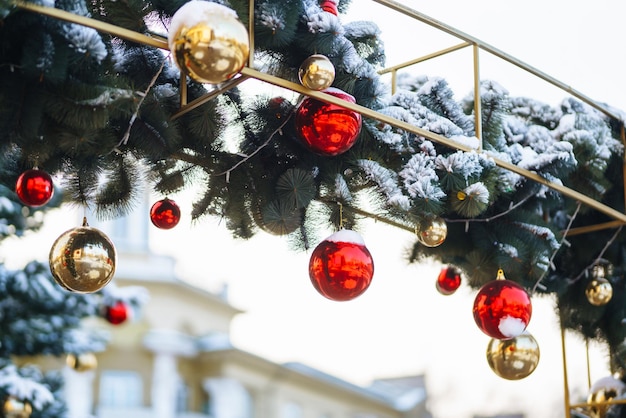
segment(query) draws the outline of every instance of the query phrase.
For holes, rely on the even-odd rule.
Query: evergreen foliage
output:
[[[297,82],[298,66],[311,54],[325,54],[338,71],[333,85],[353,95],[357,103],[403,122],[446,137],[475,151],[461,152],[378,121],[365,119],[358,143],[346,153],[332,158],[313,154],[299,144],[292,117],[300,98],[247,96],[236,87],[179,117],[171,117],[179,108],[181,76],[164,52],[4,5],[0,37],[0,148],[7,151],[0,173],[0,182],[10,188],[21,171],[35,164],[58,175],[71,200],[93,205],[108,217],[130,209],[137,189],[147,185],[164,194],[193,187],[199,197],[190,210],[194,219],[207,215],[222,217],[235,237],[248,238],[260,230],[288,235],[296,246],[309,247],[316,242],[316,229],[328,222],[339,228],[339,202],[343,208],[344,226],[357,229],[365,207],[380,219],[411,227],[430,216],[441,216],[448,222],[448,237],[443,245],[429,249],[416,242],[408,259],[413,263],[429,257],[460,267],[473,287],[494,279],[499,268],[534,294],[556,294],[564,326],[609,344],[612,353],[624,352],[624,253],[625,235],[613,228],[564,238],[566,228],[600,224],[612,220],[606,215],[579,204],[547,187],[496,166],[493,157],[532,171],[547,180],[573,188],[617,210],[624,212],[622,121],[611,120],[604,114],[570,97],[555,107],[527,98],[512,97],[498,82],[485,80],[480,85],[482,144],[476,137],[473,94],[457,103],[446,81],[438,77],[401,76],[395,96],[377,74],[384,63],[384,51],[377,26],[369,21],[342,25],[341,17],[322,11],[316,0],[257,0],[254,14],[255,64],[260,70]],[[57,7],[113,23],[145,34],[167,30],[170,17],[185,1],[142,0],[121,2],[103,0],[88,2],[56,2]],[[612,264],[613,300],[604,307],[593,307],[583,298],[591,267],[601,258]],[[247,0],[219,1],[233,8],[247,25]],[[212,89],[186,80],[190,102]],[[625,365],[613,358],[615,372],[624,372]]]

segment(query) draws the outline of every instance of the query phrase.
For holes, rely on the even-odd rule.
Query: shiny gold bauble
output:
[[[238,74],[247,62],[250,50],[248,33],[244,25],[239,21],[235,12],[227,7],[219,4],[202,0],[186,2],[173,16],[168,35],[168,43],[177,65],[183,73],[200,83],[218,84],[228,80]]]
[[[602,277],[598,277],[591,280],[587,286],[585,292],[587,298],[590,303],[595,306],[602,306],[607,304],[611,300],[613,293],[612,285],[606,278]]]
[[[97,229],[88,226],[85,220],[83,226],[71,229],[60,235],[54,243],[50,251],[49,258],[50,269],[54,278],[58,284],[68,290],[79,293],[91,293],[100,290],[112,280],[116,266],[116,251],[114,245],[104,233]]]
[[[68,354],[66,358],[66,362],[67,366],[78,372],[83,372],[93,370],[97,368],[98,363],[96,355],[92,353],[84,353],[80,354]]]
[[[298,76],[300,81],[303,86],[312,90],[320,91],[329,88],[332,84],[335,78],[335,69],[331,61],[325,56],[318,53],[307,58],[301,65],[299,69]]]
[[[445,240],[447,236],[447,223],[441,218],[437,217],[435,218],[422,220],[417,227],[417,236],[420,243],[428,247],[435,247],[441,245]]]
[[[3,407],[3,412],[2,417],[7,418],[30,418],[32,411],[32,407],[29,402],[20,400],[10,395],[5,401]]]
[[[488,344],[486,355],[487,359],[489,365],[496,375],[508,380],[520,380],[530,375],[536,368],[539,362],[540,356],[539,346],[533,336],[529,332],[525,332],[511,339],[503,340],[492,338]]]
[[[587,409],[590,418],[604,418],[610,407],[610,405],[603,405],[597,403],[604,403],[612,400],[622,395],[626,387],[624,383],[617,379],[611,376],[601,378],[601,379],[594,383],[590,389],[587,401],[589,405]]]

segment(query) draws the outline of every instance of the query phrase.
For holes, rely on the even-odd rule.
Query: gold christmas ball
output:
[[[250,50],[248,33],[245,27],[239,20],[235,11],[225,6],[215,3],[202,0],[195,0],[186,3],[173,15],[168,34],[168,44],[177,65],[183,73],[200,83],[218,84],[230,79],[240,72],[248,60]]]
[[[511,339],[503,340],[492,338],[488,344],[486,355],[489,366],[494,371],[496,375],[508,380],[520,380],[530,375],[536,368],[539,362],[540,356],[539,346],[533,336],[529,332],[525,332]]]
[[[83,353],[78,355],[74,354],[68,354],[66,358],[66,362],[67,366],[78,372],[83,372],[93,370],[97,368],[97,357],[92,353]]]
[[[590,418],[604,418],[610,406],[602,403],[610,401],[619,396],[621,396],[626,388],[626,384],[618,379],[611,376],[607,376],[598,380],[591,386],[587,400],[587,404],[589,404],[587,411],[589,414]]]
[[[320,54],[316,54],[307,58],[301,65],[299,69],[298,76],[300,81],[303,86],[312,90],[320,91],[329,88],[332,84],[335,78],[335,69],[332,63],[326,56]]]
[[[30,418],[32,411],[32,407],[29,402],[20,400],[10,395],[5,401],[3,407],[3,412],[2,417],[9,418]]]
[[[595,306],[602,306],[607,304],[611,300],[613,293],[612,285],[606,278],[602,277],[598,277],[591,280],[587,286],[585,292],[587,298],[590,303]]]
[[[420,222],[417,228],[417,236],[420,243],[428,247],[436,247],[440,245],[445,241],[447,234],[447,223],[441,218],[437,217],[430,219],[425,219]]]
[[[88,226],[85,219],[82,227],[74,228],[67,231],[59,236],[54,243],[50,251],[49,258],[50,269],[54,278],[58,284],[68,290],[79,293],[92,293],[101,289],[112,280],[116,266],[116,251],[114,245],[104,233],[97,229]]]

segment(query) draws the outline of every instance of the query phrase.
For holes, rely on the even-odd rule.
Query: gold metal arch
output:
[[[454,37],[463,42],[424,56],[381,70],[381,74],[391,73],[394,89],[397,72],[410,66],[471,46],[473,50],[473,70],[476,136],[481,139],[480,99],[478,100],[480,77],[479,58],[481,50],[487,52],[562,90],[622,124],[621,137],[622,142],[626,147],[626,134],[622,118],[594,100],[568,85],[492,46],[476,38],[393,0],[371,0]],[[249,79],[255,79],[352,110],[360,113],[364,116],[415,134],[451,148],[468,152],[483,152],[482,149],[474,149],[444,137],[395,119],[359,105],[353,104],[324,93],[307,89],[301,85],[254,69],[254,0],[250,0],[249,7],[250,58],[248,64],[237,77],[217,87],[200,98],[188,103],[185,89],[186,83],[181,83],[181,108],[171,117],[176,118],[212,99],[222,93]],[[603,224],[587,226],[569,230],[569,235],[591,232],[608,228],[615,228],[626,224],[626,214],[621,212],[577,191],[546,179],[535,173],[494,157],[489,157],[500,167],[548,187],[566,196],[582,203],[610,217],[614,220]],[[73,14],[59,9],[41,6],[17,0],[16,6],[21,9],[78,24],[130,41],[165,50],[169,50],[167,39],[157,35],[146,35],[93,19]],[[580,411],[593,404],[589,403],[571,404],[569,393],[565,347],[565,334],[563,329],[561,334],[563,362],[566,418],[570,418],[573,409]],[[409,229],[405,225],[387,221],[395,226],[413,231],[413,227]],[[610,401],[602,404],[622,403],[622,401]],[[626,155],[623,170],[626,179]]]

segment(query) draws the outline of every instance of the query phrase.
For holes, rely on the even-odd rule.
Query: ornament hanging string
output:
[[[340,202],[338,202],[339,208],[339,228],[342,229],[343,229],[344,224],[343,213],[343,204]]]

